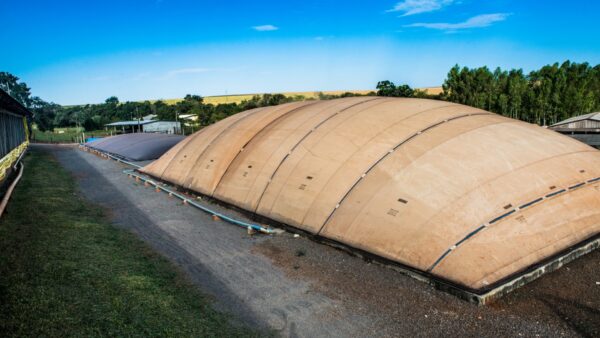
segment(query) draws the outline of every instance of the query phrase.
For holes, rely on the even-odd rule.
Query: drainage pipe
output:
[[[24,148],[26,149],[22,151],[20,155],[15,162],[12,169],[17,170],[17,166],[20,162],[23,157],[27,151],[27,148]]]
[[[147,183],[156,187],[156,188],[168,193],[168,194],[177,198],[181,199],[184,203],[189,204],[215,217],[222,219],[227,222],[247,229],[251,229],[262,233],[269,234],[274,234],[275,232],[271,229],[261,226],[261,225],[244,222],[225,215],[215,211],[211,209],[201,205],[186,197],[174,191],[140,175],[135,173],[133,169],[123,170],[123,173],[133,177],[135,177]]]
[[[108,157],[118,162],[120,162],[139,169],[141,166],[118,157],[110,154],[110,153],[100,151],[90,147],[84,145],[80,145],[80,149],[81,148],[86,151],[91,152],[95,152]]]
[[[5,194],[1,202],[0,203],[0,217],[1,217],[5,209],[14,189],[21,178],[24,170],[24,166],[23,164],[19,162],[20,164],[20,169],[18,174],[14,181],[11,184]]]
[[[267,228],[260,225],[244,222],[222,214],[199,204],[188,198],[153,181],[135,173],[133,169],[125,169],[123,173],[137,178],[165,192],[182,200],[184,203],[189,204],[215,217],[222,219],[227,222],[247,229],[251,229],[262,233],[269,234],[276,233],[271,229]],[[106,156],[114,160],[131,166],[137,169],[141,168],[141,166],[105,152],[102,152],[92,148],[82,145],[81,148],[87,151],[93,151]]]

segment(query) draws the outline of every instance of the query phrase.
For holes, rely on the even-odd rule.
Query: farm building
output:
[[[4,196],[11,176],[16,168],[16,163],[27,148],[28,144],[28,130],[27,117],[32,114],[23,106],[4,91],[0,89],[0,197]]]
[[[158,158],[177,143],[185,138],[179,135],[166,134],[162,133],[132,133],[98,139],[88,142],[84,146],[128,160],[137,161],[153,160]]]
[[[592,113],[574,117],[560,122],[553,125],[549,128],[558,132],[569,136],[594,147],[600,148],[600,112]]]
[[[116,132],[129,133],[141,132],[150,133],[158,133],[175,134],[180,132],[181,128],[180,122],[172,121],[139,120],[134,120],[132,121],[121,121],[108,124],[104,125],[108,129],[112,129]]]
[[[385,259],[414,273],[477,295],[504,292],[530,279],[527,274],[546,262],[563,262],[598,246],[600,229],[600,151],[540,127],[467,106],[434,100],[373,97],[355,97],[334,100],[298,102],[250,110],[231,116],[188,137],[141,171],[157,178],[217,199],[262,217]]]

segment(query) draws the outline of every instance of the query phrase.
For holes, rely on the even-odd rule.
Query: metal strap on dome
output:
[[[471,238],[482,230],[493,224],[497,223],[509,216],[551,198],[577,189],[587,185],[600,181],[600,176],[586,181],[584,181],[548,194],[525,203],[520,206],[502,214],[483,224],[478,227],[449,248],[435,261],[427,271],[430,272],[435,268],[453,251],[466,241]]]
[[[486,112],[478,112],[476,113],[472,113],[460,115],[450,118],[439,121],[424,128],[412,134],[397,144],[391,149],[388,151],[376,161],[362,174],[357,178],[354,183],[346,192],[336,205],[337,205],[332,211],[322,225],[317,233],[318,234],[322,231],[325,226],[333,216],[338,208],[337,206],[341,205],[347,197],[360,182],[380,163],[390,155],[395,152],[398,148],[422,134],[447,122],[459,119],[473,116],[484,115],[493,115],[492,113]]]

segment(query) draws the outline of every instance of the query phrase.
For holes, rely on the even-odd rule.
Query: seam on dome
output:
[[[311,128],[294,146],[288,150],[286,154],[271,174],[257,202],[256,207],[253,211],[255,213],[265,192],[273,178],[275,174],[285,160],[297,147],[306,137],[317,129],[321,125],[327,121],[341,112],[358,105],[376,100],[381,99],[380,97],[376,97],[371,99],[358,102],[337,111],[335,111],[329,116],[324,119],[316,125]],[[249,189],[244,198],[244,201],[246,201],[250,192],[255,185],[259,174],[254,179]],[[278,148],[271,153],[267,162],[271,159],[273,155],[280,148]],[[334,106],[329,106],[321,110],[318,114],[332,107],[336,107]],[[264,166],[260,168],[263,170]],[[298,130],[297,127],[294,131]],[[298,126],[299,128],[302,124]]]
[[[591,152],[595,153],[597,150],[581,150],[572,152],[558,154],[553,156],[535,161],[514,169],[513,171],[509,171],[485,181],[480,185],[486,184],[499,178],[507,175],[515,171],[523,169],[535,164],[556,158],[570,155],[574,154]],[[519,124],[523,122],[519,121],[506,121],[486,125],[476,128],[471,131],[486,127],[493,125],[504,124]],[[426,224],[442,212],[441,210],[435,214],[422,223]],[[435,146],[434,148],[430,149],[421,156],[429,152],[443,144],[453,139],[451,138]],[[471,192],[478,188],[472,188],[457,198],[460,199]],[[363,204],[366,205],[371,200],[373,196]],[[600,181],[600,178],[595,179]],[[445,208],[449,206],[443,207]]]
[[[226,174],[229,168],[233,162],[234,162],[241,151],[234,157],[234,158],[230,163],[227,169],[224,173],[216,187],[213,193],[217,191],[220,184],[220,182]],[[254,138],[256,136],[260,133],[270,125],[270,123],[254,135],[242,148],[243,151],[246,147]],[[319,113],[327,109],[335,106],[335,103],[334,105],[328,106],[321,110]],[[301,108],[313,105],[309,104],[304,106],[300,107]],[[317,101],[313,103],[315,104],[321,102],[325,102],[323,101]],[[252,187],[253,186],[255,181],[256,181],[256,177],[251,186]],[[279,117],[287,116],[287,113]],[[269,155],[269,160],[273,154]],[[244,201],[247,197],[247,193],[244,199]],[[278,117],[275,121],[271,121],[274,122],[279,119]],[[261,166],[261,171],[264,166],[264,164],[262,168]],[[291,110],[289,113],[295,110]]]
[[[551,244],[550,244],[536,250],[527,255],[516,260],[516,261],[505,264],[496,270],[496,272],[500,270],[504,269],[505,268],[511,264],[522,261],[535,254],[553,245]],[[490,272],[483,276],[478,282],[487,278],[491,275],[493,275],[495,272]],[[570,235],[565,235],[555,242],[553,243],[558,243],[570,237],[568,236]],[[594,237],[596,235],[591,235],[578,242],[584,241],[587,239]],[[585,230],[592,227],[597,226],[594,224],[590,224],[589,226],[584,229]],[[589,217],[596,215],[597,214],[594,214]],[[548,258],[546,257],[541,260]],[[561,249],[564,250],[565,248]]]
[[[199,163],[208,150],[212,148],[213,144],[218,140],[220,140],[223,135],[230,130],[236,125],[257,114],[264,111],[267,111],[269,107],[263,107],[262,109],[258,109],[252,113],[245,116],[235,121],[225,128],[212,139],[197,157],[196,160],[184,176],[182,183],[182,187],[185,182],[187,182],[190,174]],[[281,108],[274,108],[271,113],[278,111]],[[193,182],[193,180],[188,184],[187,188],[190,188]],[[276,105],[271,107],[277,107]]]
[[[211,192],[211,197],[219,186],[223,178],[228,171],[232,164],[237,159],[239,155],[254,138],[260,134],[266,129],[270,126],[284,118],[290,116],[290,114],[300,111],[305,108],[314,105],[322,101],[316,101],[294,108],[284,113],[280,116],[274,119],[265,125],[253,135],[249,139],[240,149],[229,163],[219,178],[214,188]]]
[[[391,128],[401,124],[407,120],[418,115],[436,110],[451,107],[456,105],[454,104],[447,105],[426,109],[408,116],[405,118],[384,129],[369,139],[365,144],[369,143],[377,137],[383,134],[388,132]],[[324,185],[325,187],[337,173],[340,169],[339,167],[329,178]],[[311,210],[321,192],[317,196],[313,201],[308,209]],[[479,110],[474,110],[473,113],[482,113],[485,111]],[[306,219],[307,211],[302,218],[302,224]],[[361,149],[358,149],[350,155],[353,156]],[[367,175],[363,172],[362,176],[363,178]],[[494,115],[494,114],[486,112],[487,114]],[[424,133],[424,130],[420,131]],[[405,139],[406,142],[409,139]],[[354,185],[351,187],[354,188]]]
[[[427,112],[439,109],[456,106],[456,104],[451,104],[441,105],[436,107],[430,108],[417,112],[406,117],[394,124],[395,125],[402,123],[402,121],[421,114]],[[303,161],[304,157],[299,160],[295,167],[291,171],[295,170],[296,166]],[[311,150],[307,148],[307,153],[314,155]],[[391,99],[381,102],[382,103],[389,102],[395,99]],[[303,223],[306,216],[305,212],[301,224]],[[314,199],[310,206],[308,210],[311,209],[314,202]],[[332,177],[331,176],[325,184],[326,184],[330,181]],[[381,133],[376,134],[378,135],[373,136],[370,140],[371,140]],[[389,129],[389,127],[381,131],[383,132]],[[357,112],[357,114],[363,111],[362,110]],[[281,190],[278,194],[278,197],[281,192]],[[270,209],[272,210],[273,205]],[[491,112],[487,114],[492,114]],[[330,133],[334,131],[333,129]],[[373,107],[368,107],[371,108]],[[484,112],[479,110],[479,111]]]
[[[557,158],[570,155],[582,153],[592,152],[596,153],[596,150],[582,150],[580,151],[576,151],[558,154],[532,162],[526,164],[520,167],[514,169],[510,171],[505,172],[497,176],[491,178],[480,184],[476,187],[467,191],[458,197],[456,200],[460,200],[461,199],[481,186],[505,176],[515,172],[529,167],[536,164]],[[423,222],[423,224],[426,224],[433,219],[443,211],[443,209],[447,208],[450,204],[449,204]],[[514,123],[511,121],[509,122],[501,122],[504,123]]]
[[[194,163],[187,172],[184,176],[182,183],[182,187],[186,181],[188,181],[189,176],[192,171],[197,166],[199,162],[209,149],[211,149],[214,143],[221,138],[224,134],[230,130],[236,125],[256,114],[267,110],[272,107],[279,107],[272,109],[271,113],[278,111],[283,107],[273,106],[265,107],[258,109],[252,113],[245,116],[235,121],[225,128],[212,139],[207,145],[203,151],[199,154]],[[193,180],[191,181],[186,188],[190,188],[192,184]]]
[[[479,226],[449,248],[427,269],[427,272],[431,272],[453,251],[465,242],[470,239],[482,230],[494,224],[498,223],[502,220],[521,211],[521,210],[530,208],[536,205],[556,196],[565,194],[583,187],[584,186],[592,186],[596,181],[600,180],[600,176],[596,178],[590,179],[568,187],[563,188],[555,192],[547,194],[533,200],[527,202],[523,202],[520,206],[506,212]]]
[[[162,179],[163,176],[166,171],[170,168],[172,163],[174,159],[179,153],[180,152],[184,151],[190,144],[192,140],[192,137],[190,134],[188,141],[173,155],[173,156],[169,162],[162,171],[158,177]],[[206,133],[217,125],[218,124],[213,124],[204,128],[198,132],[193,137],[194,138],[198,137]]]
[[[239,122],[253,115],[265,110],[269,107],[261,107],[263,108],[258,108],[254,111],[250,112],[246,115],[233,122],[229,125],[225,127],[222,131],[215,135],[213,139],[209,142],[203,151],[199,154],[194,163],[183,177],[181,184],[183,186],[184,182],[186,181],[189,174],[193,167],[195,167],[197,163],[197,160],[201,157],[214,141],[224,133],[227,130]],[[164,174],[171,166],[175,161],[174,161],[176,154],[173,158],[165,168],[161,174],[161,179]],[[181,148],[178,153],[183,152],[186,148],[191,146],[192,140],[191,140]],[[200,135],[198,135],[193,137],[195,138]],[[214,126],[214,124],[210,126]]]
[[[392,100],[388,98],[376,97],[378,98],[363,101],[343,109],[333,114],[319,123],[303,136],[289,152],[284,157],[276,168],[271,175],[269,179],[267,184],[263,190],[257,203],[255,208],[254,213],[256,213],[259,207],[263,197],[270,185],[278,171],[283,164],[295,149],[311,135],[315,131],[324,124],[332,118],[339,115],[340,113],[348,110],[353,107],[369,102],[379,100],[381,101],[372,106],[358,111],[355,113],[357,114],[367,109]]]
[[[336,205],[341,205],[347,197],[352,191],[366,176],[370,172],[380,163],[390,155],[395,152],[398,148],[427,131],[433,129],[438,126],[443,125],[448,122],[463,118],[475,116],[486,115],[496,115],[488,112],[476,112],[472,113],[454,116],[454,117],[442,120],[432,124],[422,129],[415,132],[411,135],[401,141],[372,164],[354,183],[346,192]],[[338,208],[339,207],[335,207],[332,211],[322,225],[317,233],[318,235],[322,231],[325,226],[333,216]]]

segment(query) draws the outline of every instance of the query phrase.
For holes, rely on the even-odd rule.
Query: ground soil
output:
[[[600,335],[600,251],[593,252],[521,288],[490,305],[479,306],[468,303],[380,264],[373,263],[326,245],[288,233],[272,236],[247,234],[247,230],[219,221],[215,221],[208,215],[128,178],[122,172],[127,166],[100,158],[71,146],[39,146],[52,153],[78,180],[82,193],[92,201],[105,207],[116,225],[130,230],[180,267],[201,290],[213,296],[216,306],[233,314],[235,320],[273,330],[284,336],[312,337],[327,336],[345,337],[384,336],[573,336],[596,337]],[[243,215],[214,204],[201,202],[221,212],[243,219]]]

